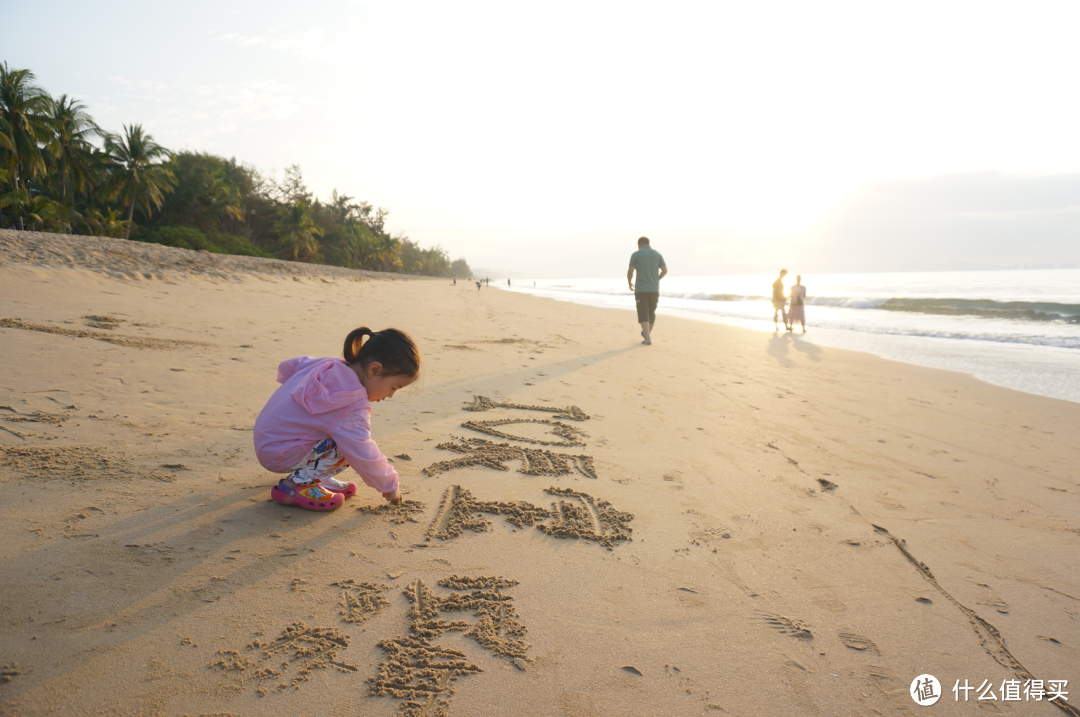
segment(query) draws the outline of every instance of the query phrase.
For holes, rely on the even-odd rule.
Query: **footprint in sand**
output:
[[[663,480],[666,482],[672,483],[671,487],[676,490],[680,490],[684,488],[683,483],[682,472],[678,470],[672,470],[663,475]]]
[[[874,498],[874,501],[886,508],[892,510],[906,510],[906,507],[902,504],[886,495],[883,494]]]
[[[850,632],[840,632],[838,636],[843,644],[849,648],[860,652],[867,651],[880,654],[878,647],[873,641],[856,633]]]
[[[808,641],[812,641],[814,636],[809,626],[805,623],[798,619],[770,613],[760,613],[758,617],[771,627],[784,634],[800,639]]]
[[[974,583],[974,585],[982,589],[982,598],[977,600],[977,604],[984,605],[992,608],[1002,614],[1009,614],[1009,604],[1000,597],[990,585],[972,580],[971,578],[967,578],[967,580]]]

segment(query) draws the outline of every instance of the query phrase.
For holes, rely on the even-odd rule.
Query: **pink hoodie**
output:
[[[398,489],[399,477],[370,436],[371,407],[366,390],[353,370],[345,361],[335,358],[297,357],[279,364],[277,381],[282,384],[273,394],[257,418],[254,427],[254,444],[259,463],[268,470],[277,473],[287,473],[301,462],[318,442],[328,437],[335,441],[341,453],[366,484],[383,494]]]

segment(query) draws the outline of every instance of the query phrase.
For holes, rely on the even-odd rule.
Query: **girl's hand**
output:
[[[393,492],[382,493],[385,500],[392,504],[396,504],[400,502],[401,498],[399,491],[396,488]]]

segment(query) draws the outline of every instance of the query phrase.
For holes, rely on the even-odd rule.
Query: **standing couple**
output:
[[[777,317],[782,316],[786,331],[792,331],[794,322],[799,321],[802,327],[802,333],[806,333],[805,322],[805,315],[806,287],[801,284],[801,275],[797,275],[796,284],[791,287],[790,296],[785,296],[784,278],[788,273],[786,269],[782,269],[779,274],[779,278],[772,284],[773,293],[772,302],[774,309],[774,325],[778,331]],[[789,310],[785,310],[785,306],[789,306]]]

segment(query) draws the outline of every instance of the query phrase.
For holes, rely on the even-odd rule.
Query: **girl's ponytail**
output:
[[[365,368],[373,362],[379,362],[388,375],[400,375],[414,377],[419,374],[421,359],[419,351],[412,339],[406,333],[391,327],[375,333],[365,326],[351,331],[345,339],[343,355],[346,362],[350,364],[359,364]]]
[[[350,332],[346,338],[344,344],[343,356],[346,362],[352,364],[359,359],[362,347],[363,339],[366,336],[370,337],[374,335],[372,331],[366,327],[360,327]]]

